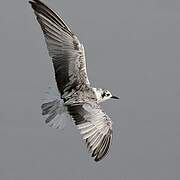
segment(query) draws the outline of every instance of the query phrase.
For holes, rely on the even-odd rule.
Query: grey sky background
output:
[[[65,130],[60,131],[47,127],[44,123],[40,112],[41,99],[49,86],[55,86],[52,64],[48,54],[42,33],[31,8],[26,0],[2,0],[0,4],[0,81],[1,85],[0,106],[0,180],[7,180],[86,180],[94,179],[103,180],[115,179],[126,180],[180,180],[180,48],[180,1],[174,0],[110,0],[93,0],[89,1],[79,0],[45,0],[47,4],[58,12],[77,35],[86,48],[86,52],[89,78],[95,87],[101,87],[109,89],[116,95],[121,97],[120,101],[110,100],[102,105],[114,122],[114,137],[112,146],[108,157],[96,164],[88,153],[79,133],[71,121],[67,121]]]

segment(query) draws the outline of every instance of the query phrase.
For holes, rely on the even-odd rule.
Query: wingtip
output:
[[[33,5],[37,3],[33,0],[34,1],[28,1],[29,5],[30,3],[32,7]]]
[[[31,5],[36,3],[40,3],[44,4],[39,0],[30,0],[32,1],[28,1]]]
[[[40,0],[32,0],[27,2],[34,2],[35,3],[36,2],[40,2]]]
[[[104,139],[100,145],[93,151],[92,156],[93,157],[95,157],[94,161],[97,162],[105,158],[108,153],[109,152],[112,141],[112,130],[109,130],[108,134]]]

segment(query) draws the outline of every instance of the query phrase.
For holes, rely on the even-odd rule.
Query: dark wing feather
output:
[[[62,98],[64,98],[71,93],[72,93],[78,89],[83,85],[89,86],[89,82],[87,74],[86,69],[85,55],[83,46],[69,28],[59,16],[52,10],[45,5],[45,4],[38,0],[29,1],[34,11],[38,21],[43,31],[49,54],[52,59],[55,71],[55,76],[58,88],[61,94]]]
[[[87,146],[89,150],[92,154],[92,157],[95,157],[94,161],[100,161],[108,152],[109,151],[112,140],[112,123],[109,117],[102,111],[100,106],[94,102],[90,104],[85,103],[87,104],[74,105],[68,106],[68,110],[73,119],[74,119],[75,123],[83,136],[83,139],[85,139]]]

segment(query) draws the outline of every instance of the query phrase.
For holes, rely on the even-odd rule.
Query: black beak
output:
[[[121,99],[119,97],[113,96],[110,98],[117,99]]]

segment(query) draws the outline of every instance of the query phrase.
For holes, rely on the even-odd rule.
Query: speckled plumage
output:
[[[47,115],[46,122],[47,123],[58,128],[60,124],[60,120],[58,120],[57,115],[65,112],[69,113],[83,136],[83,139],[85,139],[87,146],[92,155],[95,159],[95,161],[99,161],[106,155],[109,150],[112,139],[112,123],[110,119],[106,114],[100,107],[99,103],[104,101],[112,97],[111,93],[107,90],[99,89],[91,87],[87,74],[86,67],[85,53],[83,45],[80,42],[77,37],[57,14],[43,3],[39,0],[34,0],[29,2],[34,10],[34,11],[38,21],[43,31],[49,54],[52,59],[53,64],[55,73],[55,77],[57,84],[58,89],[62,100],[58,99],[45,103],[41,106],[43,115]]]

